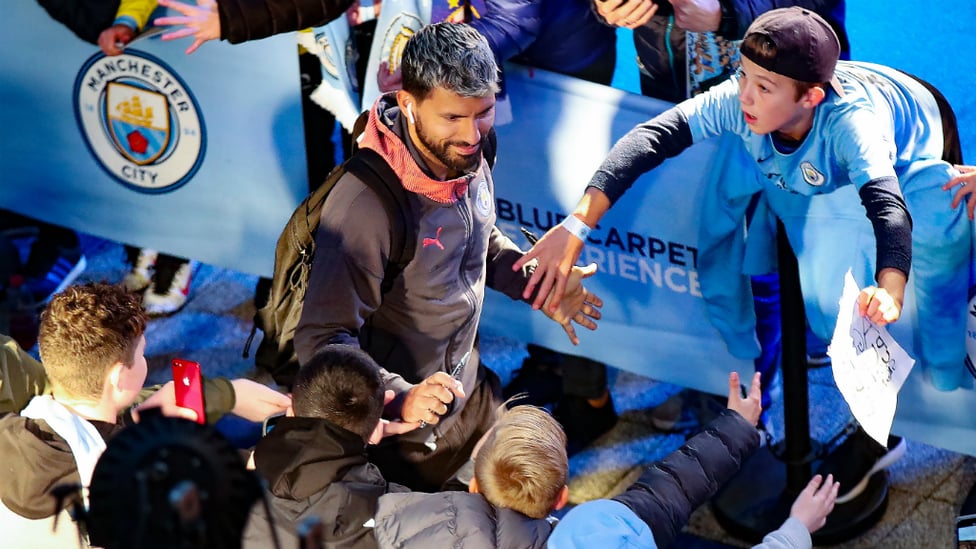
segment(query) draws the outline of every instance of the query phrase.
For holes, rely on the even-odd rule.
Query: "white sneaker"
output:
[[[144,248],[140,251],[137,259],[130,272],[126,274],[122,281],[122,285],[128,290],[132,292],[139,292],[144,290],[150,285],[155,264],[158,254],[155,250]]]
[[[187,302],[192,272],[198,262],[192,260],[180,265],[166,288],[156,285],[160,278],[158,272],[155,280],[149,285],[143,296],[143,306],[147,313],[153,316],[166,315],[179,311]]]

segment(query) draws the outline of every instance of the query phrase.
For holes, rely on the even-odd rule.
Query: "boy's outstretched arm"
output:
[[[539,309],[552,290],[556,294],[549,305],[551,311],[556,310],[563,294],[571,268],[578,259],[588,232],[593,229],[608,210],[633,184],[641,175],[655,168],[667,158],[676,156],[695,143],[688,119],[681,109],[682,103],[636,126],[616,142],[589,182],[584,194],[570,217],[548,231],[532,249],[513,265],[513,270],[520,270],[529,260],[538,259],[538,264],[523,293],[523,298],[528,299],[536,292],[532,308]]]
[[[899,317],[904,298],[904,292],[912,261],[912,220],[896,177],[892,176],[882,176],[867,182],[858,191],[867,216],[872,225],[876,241],[876,270],[875,277],[877,285],[864,288],[858,296],[859,313],[870,318],[875,324],[884,325],[896,321]]]
[[[721,486],[738,473],[740,466],[759,448],[760,438],[755,426],[761,407],[759,402],[758,373],[754,378],[747,397],[742,397],[737,374],[732,373],[729,382],[729,395],[730,409],[725,411],[683,446],[646,470],[638,480],[622,494],[612,498],[628,507],[649,526],[659,547],[668,547],[686,523],[694,510],[713,496]]]
[[[532,296],[538,286],[537,296],[532,305],[534,309],[540,309],[547,299],[548,312],[556,312],[566,291],[566,286],[573,268],[579,258],[584,243],[583,239],[571,234],[564,222],[551,228],[528,252],[513,265],[513,270],[517,270],[533,259],[537,259],[538,263],[523,292],[523,298],[528,299]],[[586,227],[593,228],[611,206],[610,201],[602,190],[591,187],[587,189],[572,215]]]

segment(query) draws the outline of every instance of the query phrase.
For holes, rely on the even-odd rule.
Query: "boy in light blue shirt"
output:
[[[635,127],[616,144],[592,179],[571,217],[550,231],[514,267],[538,258],[539,263],[525,291],[545,295],[554,284],[558,296],[569,268],[577,261],[587,232],[641,175],[701,140],[721,136],[729,143],[741,142],[741,159],[713,187],[722,196],[706,196],[713,203],[724,199],[733,185],[742,196],[759,193],[761,205],[782,220],[798,260],[807,314],[813,332],[826,341],[832,334],[845,272],[850,269],[863,288],[858,298],[859,312],[881,326],[906,318],[892,329],[926,370],[934,388],[949,391],[960,386],[965,371],[967,310],[973,230],[962,209],[953,209],[952,197],[942,189],[957,173],[952,164],[961,162],[954,116],[940,94],[922,81],[885,66],[838,61],[840,45],[831,27],[818,15],[796,7],[769,11],[755,20],[743,40],[741,70],[737,76]],[[707,300],[733,282],[707,278],[703,273],[702,290]],[[730,252],[699,243],[704,263]],[[720,223],[703,203],[703,224]],[[745,205],[735,212],[725,211],[733,220],[745,217]],[[879,448],[879,464],[902,443],[889,450]],[[862,486],[855,478],[841,490]],[[730,322],[731,316],[715,319],[716,325]],[[857,496],[848,492],[839,501]],[[751,231],[751,240],[763,240]]]

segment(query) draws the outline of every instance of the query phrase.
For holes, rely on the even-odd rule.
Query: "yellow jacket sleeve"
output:
[[[0,415],[7,413],[19,413],[33,397],[47,393],[47,383],[45,371],[39,362],[34,359],[17,344],[13,339],[0,333]]]
[[[156,0],[121,0],[114,24],[124,24],[133,28],[137,31],[141,31],[147,23],[151,14],[156,8],[158,4]]]

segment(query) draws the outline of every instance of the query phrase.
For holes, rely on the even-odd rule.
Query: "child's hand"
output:
[[[800,520],[811,533],[824,526],[827,517],[832,510],[839,491],[839,483],[833,481],[833,475],[828,475],[821,485],[822,478],[819,474],[814,476],[795,501],[791,509],[790,517]]]
[[[873,286],[862,289],[858,297],[858,310],[860,315],[867,317],[873,322],[880,326],[884,326],[897,320],[900,316],[901,304],[884,289]]]
[[[747,397],[743,398],[741,394],[741,388],[739,376],[738,372],[730,372],[729,379],[728,409],[735,411],[738,413],[752,425],[757,425],[762,411],[761,400],[761,386],[760,384],[761,376],[760,372],[756,372],[753,377]]]
[[[377,75],[377,81],[378,89],[382,92],[396,91],[402,88],[402,73],[399,65],[392,73],[389,69],[389,64],[385,61],[380,63]]]
[[[658,10],[658,4],[652,0],[597,0],[593,3],[597,12],[609,25],[635,29],[647,23]]]
[[[397,420],[389,420],[381,418],[374,429],[369,438],[368,444],[373,445],[379,444],[383,438],[390,436],[403,434],[415,430],[420,427],[418,423],[409,423]],[[384,393],[384,406],[390,403],[395,397],[394,391],[387,389]]]
[[[235,405],[231,412],[241,417],[252,421],[259,422],[270,416],[285,412],[291,405],[291,397],[281,393],[260,383],[247,379],[239,378],[230,380],[235,394]]]
[[[197,0],[197,6],[173,0],[159,0],[159,5],[178,11],[183,15],[157,18],[152,22],[158,26],[183,26],[183,28],[170,31],[161,36],[162,40],[171,40],[193,35],[194,40],[184,53],[191,54],[207,41],[219,39],[221,35],[220,22],[216,2],[212,0]]]
[[[124,46],[132,41],[136,34],[135,30],[128,26],[123,24],[116,24],[106,29],[99,35],[98,44],[101,49],[106,55],[111,56],[120,55],[123,51]]]
[[[955,209],[968,197],[966,208],[970,220],[974,220],[974,214],[976,214],[976,180],[976,167],[972,166],[956,165],[955,167],[961,174],[951,179],[942,187],[944,191],[948,191],[957,186],[959,187],[954,196],[951,204],[951,208]]]
[[[133,419],[137,424],[140,420],[139,411],[154,408],[158,408],[165,417],[180,418],[195,422],[199,419],[195,411],[188,408],[181,407],[176,404],[175,393],[175,383],[171,380],[164,384],[148,398],[137,406],[131,409],[131,414]]]

